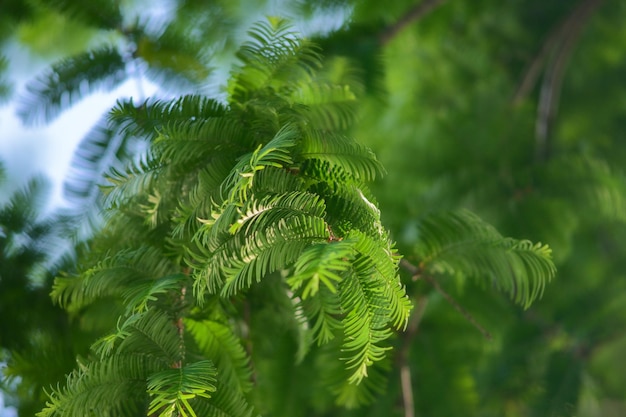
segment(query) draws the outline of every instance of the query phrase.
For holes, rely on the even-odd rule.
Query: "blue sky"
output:
[[[5,186],[0,189],[0,200],[4,199],[13,190],[23,185],[33,176],[41,174],[48,178],[52,183],[50,206],[58,206],[63,204],[62,189],[63,180],[67,173],[73,152],[79,142],[102,115],[115,104],[116,99],[137,95],[136,81],[130,80],[111,92],[92,94],[63,113],[49,125],[28,127],[23,125],[16,115],[15,103],[27,80],[37,76],[45,68],[45,64],[36,60],[27,52],[13,45],[10,51],[11,60],[10,75],[11,79],[16,81],[15,93],[11,101],[0,108],[0,158],[6,170],[7,178]],[[156,89],[153,85],[144,82],[142,88],[147,95],[153,94]]]

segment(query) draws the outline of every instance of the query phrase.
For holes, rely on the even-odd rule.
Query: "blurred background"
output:
[[[99,197],[104,173],[140,155],[146,144],[108,129],[106,114],[117,98],[131,97],[138,103],[149,97],[169,98],[193,92],[220,98],[237,50],[253,23],[272,15],[290,19],[296,31],[320,45],[327,66],[358,94],[360,117],[351,134],[373,149],[388,173],[373,186],[385,222],[402,253],[410,254],[417,240],[415,223],[426,214],[448,209],[467,208],[491,223],[504,235],[550,244],[559,271],[542,298],[526,311],[475,284],[446,283],[448,292],[494,336],[489,341],[437,294],[427,300],[422,321],[406,349],[413,381],[414,415],[399,410],[400,379],[392,377],[385,392],[368,408],[334,415],[383,416],[626,416],[626,67],[626,3],[618,0],[393,0],[290,0],[135,0],[0,0],[0,361],[3,365],[4,415],[33,416],[45,400],[42,389],[58,383],[90,345],[90,330],[71,320],[48,300],[52,279],[68,263],[100,222]],[[331,415],[304,413],[296,397],[284,399],[279,416]]]

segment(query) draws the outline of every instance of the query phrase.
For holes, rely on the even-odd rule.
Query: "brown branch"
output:
[[[179,316],[175,323],[179,339],[179,345],[180,359],[172,365],[172,368],[176,368],[178,369],[182,368],[183,363],[185,356],[184,331],[185,327],[184,326],[183,316]],[[182,306],[185,302],[186,291],[186,287],[182,287],[181,291],[180,300]]]
[[[491,334],[480,324],[476,320],[472,315],[459,304],[454,299],[454,298],[445,291],[440,285],[438,281],[433,278],[429,276],[424,276],[424,279],[430,283],[439,293],[443,295],[446,300],[473,325],[476,329],[480,331],[487,340],[492,340]]]
[[[540,92],[536,123],[536,157],[538,161],[544,161],[550,156],[550,144],[548,140],[553,121],[557,111],[563,79],[566,67],[577,40],[581,34],[584,27],[603,0],[583,0],[566,21],[566,25],[563,31],[560,47],[555,52],[546,69]]]
[[[421,275],[423,271],[421,264],[420,266],[416,266],[411,263],[405,259],[401,259],[400,262],[400,266],[410,273],[413,281],[416,281],[421,278]]]
[[[400,368],[400,377],[402,397],[404,412],[404,417],[414,417],[415,413],[414,408],[413,387],[408,359],[411,343],[416,335],[427,305],[428,299],[422,296],[417,302],[417,306],[410,318],[408,326],[406,331],[403,335],[403,342],[398,352],[397,362]]]
[[[447,0],[424,0],[414,6],[405,13],[400,19],[383,30],[379,37],[379,43],[382,45],[386,45],[406,27],[412,23],[418,20],[446,1]]]
[[[243,318],[244,326],[241,330],[242,336],[243,341],[244,339],[244,348],[248,357],[250,361],[251,371],[250,381],[255,384],[257,379],[256,372],[254,364],[252,360],[253,350],[253,346],[250,333],[251,325],[251,309],[249,301],[245,299],[243,306]]]
[[[535,57],[525,72],[521,82],[512,100],[512,105],[518,105],[525,99],[536,84],[542,68],[549,57],[558,47],[563,41],[567,34],[571,32],[572,28],[581,17],[581,12],[584,12],[589,3],[592,3],[596,0],[583,0],[575,9],[552,30],[544,42],[539,53]]]
[[[492,340],[492,336],[483,326],[479,324],[473,316],[466,310],[449,294],[443,289],[437,280],[430,276],[423,274],[423,266],[418,267],[403,259],[402,259],[399,265],[412,274],[414,280],[422,278],[432,285],[442,296],[478,330],[479,330],[487,340]]]

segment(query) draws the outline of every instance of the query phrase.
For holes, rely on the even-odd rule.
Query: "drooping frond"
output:
[[[345,315],[343,320],[344,332],[344,342],[342,348],[347,369],[351,372],[348,382],[358,384],[368,375],[368,368],[376,362],[383,360],[390,347],[383,344],[390,337],[392,328],[401,328],[406,326],[411,305],[397,276],[396,260],[391,253],[384,253],[385,249],[381,249],[378,243],[372,241],[356,230],[352,236],[357,254],[353,263],[353,273],[345,278],[340,287],[341,305]]]
[[[217,391],[212,395],[211,399],[196,398],[190,402],[192,406],[198,416],[209,417],[260,417],[254,408],[242,394],[238,391],[233,389],[229,386],[220,383],[219,373],[218,376]]]
[[[147,355],[160,363],[162,367],[169,367],[179,362],[184,354],[181,350],[181,342],[178,336],[178,328],[172,317],[162,310],[151,309],[146,312],[140,313],[133,313],[124,318],[120,317],[120,322],[116,331],[99,339],[91,348],[102,358],[110,356],[114,351],[116,355],[121,353],[128,354],[138,354]]]
[[[378,288],[370,282],[360,280],[353,276],[344,280],[342,304],[342,308],[348,312],[344,320],[345,341],[343,345],[344,358],[347,367],[351,372],[348,381],[358,385],[368,374],[368,367],[385,358],[386,353],[391,347],[382,344],[391,336],[391,331],[386,325],[383,311],[385,307],[385,300],[378,293]]]
[[[116,131],[109,126],[105,115],[96,124],[80,142],[74,152],[70,166],[70,171],[64,182],[64,195],[72,202],[81,206],[86,206],[93,203],[98,190],[97,186],[102,183],[104,173],[115,161],[117,153],[123,145],[123,141]]]
[[[298,156],[304,160],[316,160],[327,161],[331,166],[331,170],[338,167],[355,178],[363,182],[372,181],[378,177],[384,176],[384,169],[371,150],[359,144],[352,139],[340,134],[330,133],[320,130],[307,130],[303,138],[302,147]]]
[[[508,294],[516,302],[526,307],[542,295],[545,285],[555,276],[555,268],[551,258],[551,251],[548,246],[503,237],[490,225],[468,211],[436,213],[423,219],[418,226],[418,241],[414,252],[420,261],[420,267],[427,272],[449,274],[461,277],[471,277],[479,280],[487,278],[492,285]]]
[[[356,229],[346,236],[346,240],[354,240],[354,245],[357,255],[353,267],[356,274],[376,282],[383,298],[387,300],[386,319],[391,326],[398,330],[406,327],[410,311],[412,307],[407,295],[405,289],[398,276],[398,257],[390,242],[380,241],[366,235]]]
[[[113,255],[108,256],[90,268],[86,270],[78,277],[59,277],[55,281],[51,295],[53,299],[65,308],[79,309],[99,298],[112,295],[121,295],[128,285],[146,280],[153,279],[168,275],[174,271],[169,260],[162,256],[162,252],[158,249],[153,247],[146,247],[136,250],[123,250]]]
[[[297,129],[293,125],[288,125],[281,129],[267,144],[258,146],[256,150],[241,157],[233,169],[230,176],[226,180],[223,185],[223,189],[228,191],[228,199],[233,202],[241,204],[247,199],[249,190],[253,184],[255,173],[269,167],[281,168],[290,166],[293,162],[289,149],[295,146],[298,133]]]
[[[224,241],[213,251],[207,255],[206,265],[199,271],[197,277],[196,288],[200,290],[205,287],[212,293],[219,291],[223,296],[229,296],[251,285],[253,281],[259,282],[263,276],[292,264],[304,248],[312,243],[321,241],[328,238],[326,223],[321,218],[308,215],[295,215],[278,221],[265,229],[253,233],[239,232],[229,239]]]
[[[88,94],[97,90],[111,90],[126,79],[126,65],[121,55],[115,48],[105,47],[86,52],[64,60],[54,65],[48,70],[26,86],[26,93],[18,107],[18,114],[25,123],[33,124],[50,122],[64,110]]]
[[[64,388],[57,388],[52,390],[45,408],[36,416],[41,417],[65,417],[83,415],[86,410],[96,410],[100,415],[135,416],[142,408],[145,401],[144,397],[135,395],[129,397],[128,392],[141,392],[145,390],[146,378],[159,368],[153,359],[146,355],[116,355],[99,362],[92,362],[75,371],[68,376]]]
[[[293,274],[287,281],[295,292],[301,295],[305,308],[303,313],[314,313],[309,318],[314,322],[315,336],[319,341],[332,339],[334,330],[342,327],[344,332],[343,355],[347,368],[351,373],[347,381],[358,385],[368,373],[368,368],[385,357],[385,353],[390,347],[382,345],[384,341],[389,338],[392,328],[399,329],[406,326],[411,304],[397,275],[397,261],[391,252],[390,245],[372,239],[358,231],[353,231],[340,241],[316,244],[304,251],[296,263]],[[338,306],[343,314],[340,327],[338,321],[326,316],[331,312],[336,311]],[[338,293],[338,300],[332,299],[326,292]],[[320,296],[317,302],[306,304],[307,300],[316,299],[319,292]]]
[[[243,393],[248,392],[252,387],[250,378],[251,373],[247,355],[241,343],[229,325],[216,320],[201,320],[185,319],[185,325],[187,330],[193,338],[199,349],[206,357],[211,358],[217,368],[220,382],[230,390],[236,390]]]
[[[249,32],[251,39],[242,46],[237,54],[243,65],[233,72],[228,88],[230,99],[235,102],[245,103],[257,92],[267,88],[290,91],[294,89],[297,84],[311,79],[313,72],[320,67],[320,56],[316,47],[307,41],[297,38],[284,21],[276,20],[272,22],[257,23]]]
[[[147,415],[163,417],[179,416],[184,417],[198,417],[189,401],[197,397],[211,398],[211,393],[216,391],[216,379],[217,371],[211,361],[204,360],[176,368],[164,370],[151,374],[148,378],[147,392],[152,397]]]
[[[205,96],[195,95],[187,95],[173,100],[149,100],[139,105],[135,105],[131,99],[118,101],[110,113],[110,119],[113,124],[128,135],[146,137],[150,139],[156,138],[161,128],[170,125],[223,117],[227,114],[228,108],[214,99]]]
[[[300,84],[289,96],[290,101],[298,104],[297,111],[310,127],[317,129],[331,131],[341,131],[346,130],[353,125],[356,118],[356,97],[353,91],[346,85],[317,84],[315,83],[305,82]]]
[[[153,160],[140,161],[135,164],[129,164],[124,171],[114,168],[110,168],[106,178],[110,184],[102,188],[106,194],[105,207],[112,207],[124,205],[128,200],[142,193],[149,193],[153,191],[154,184],[163,172],[162,165],[159,161]]]
[[[321,286],[315,296],[305,299],[301,301],[303,319],[311,322],[310,329],[312,333],[312,340],[317,342],[318,345],[323,345],[333,340],[342,328],[341,319],[341,311],[340,298],[338,293],[331,291],[327,286]]]
[[[322,243],[311,246],[301,253],[295,265],[293,274],[288,278],[287,283],[291,286],[292,290],[296,291],[302,288],[302,297],[305,301],[310,296],[315,296],[320,289],[320,284],[326,287],[331,293],[337,293],[337,284],[342,281],[342,274],[351,268],[351,261],[354,256],[353,242],[347,240],[327,243]]]

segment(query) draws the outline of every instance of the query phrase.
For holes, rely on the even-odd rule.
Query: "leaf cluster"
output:
[[[393,331],[405,327],[411,305],[398,276],[396,252],[380,221],[380,213],[365,183],[383,174],[382,167],[371,152],[344,133],[353,120],[355,99],[348,87],[330,85],[315,78],[322,64],[316,48],[290,31],[282,20],[255,26],[238,54],[241,63],[232,73],[227,104],[198,95],[167,101],[149,101],[137,106],[130,101],[118,103],[109,120],[122,134],[145,137],[151,146],[143,159],[125,168],[111,168],[105,189],[106,227],[92,242],[92,251],[76,274],[57,278],[52,296],[66,309],[89,318],[89,307],[108,300],[118,306],[117,329],[93,344],[93,356],[70,377],[66,387],[53,390],[50,403],[41,415],[72,415],[92,409],[109,397],[116,398],[100,407],[122,416],[144,407],[150,415],[200,415],[205,405],[251,411],[243,396],[251,389],[250,359],[238,336],[245,321],[241,303],[254,286],[281,277],[275,291],[283,293],[295,327],[302,329],[303,353],[309,344],[328,345],[343,381],[335,393],[340,402],[354,407],[368,397],[373,385],[363,383],[371,368],[385,360]],[[124,400],[125,391],[137,392],[136,400]]]

